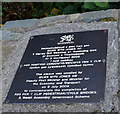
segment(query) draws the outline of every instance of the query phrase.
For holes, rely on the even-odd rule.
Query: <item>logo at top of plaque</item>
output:
[[[61,40],[60,42],[72,42],[70,41],[74,40],[74,35],[65,35],[61,37],[60,36]]]

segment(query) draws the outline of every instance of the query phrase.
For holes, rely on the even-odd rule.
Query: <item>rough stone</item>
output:
[[[119,48],[119,52],[118,56],[120,57],[120,8],[118,11],[118,20],[119,18],[118,22],[118,26],[119,34],[118,38],[119,40],[118,44]],[[118,101],[119,109],[119,113],[120,111],[120,75],[119,77],[119,81],[118,79],[119,86],[118,84],[119,88],[118,94],[117,92],[119,103]],[[120,73],[120,65],[118,68],[119,72],[118,70],[118,76]],[[120,64],[120,59],[118,62],[119,66]]]
[[[4,101],[7,94],[7,92],[8,92],[13,79],[18,66],[26,47],[30,36],[37,35],[54,33],[71,32],[86,31],[91,30],[95,30],[108,29],[108,39],[107,68],[106,80],[105,95],[105,101],[102,103],[74,103],[70,105],[64,104],[45,104],[47,105],[41,104],[3,104],[3,112],[96,112],[94,111],[103,112],[117,112],[118,110],[118,97],[114,95],[118,92],[118,73],[117,75],[118,69],[118,33],[117,22],[95,22],[89,23],[79,22],[77,23],[57,23],[54,25],[47,26],[41,27],[31,31],[26,32],[23,36],[24,37],[18,40],[18,41],[14,43],[15,45],[14,49],[8,57],[8,58],[5,65],[4,65],[2,81],[3,81],[3,99]],[[19,49],[19,53],[18,51]]]
[[[117,21],[118,17],[118,10],[114,9],[110,9],[110,10],[103,11],[105,10],[100,11],[88,12],[82,14],[82,17],[83,21],[88,22],[98,21],[102,19],[112,17],[116,19]]]
[[[22,33],[18,33],[12,32],[8,30],[2,30],[2,40],[16,40],[22,37]]]
[[[83,22],[91,22],[98,21],[102,19],[111,17],[115,19],[116,20],[118,20],[118,10],[114,9],[108,9],[110,10],[95,11],[93,12],[79,13],[67,15],[63,15],[48,17],[50,18],[46,17],[41,19],[30,19],[24,20],[10,21],[6,22],[4,26],[1,28],[4,30],[11,30],[9,31],[20,33],[18,32],[24,33],[28,31],[33,30],[40,27],[51,26],[52,26],[58,23],[68,23]]]
[[[116,19],[117,20],[119,15],[119,20],[120,18],[120,10],[113,9],[109,9],[111,10],[93,12],[89,12],[81,14],[63,15],[46,18],[40,19],[19,20],[15,21],[10,21],[5,24],[2,29],[3,33],[3,37],[2,41],[3,45],[3,53],[2,51],[3,57],[3,75],[2,79],[3,83],[3,99],[1,100],[5,100],[5,98],[9,89],[20,61],[27,45],[30,36],[35,35],[46,34],[55,33],[70,32],[74,32],[92,30],[108,29],[109,33],[108,44],[107,65],[106,83],[105,102],[103,103],[99,103],[93,104],[89,103],[82,104],[82,103],[60,104],[49,104],[45,105],[39,104],[3,104],[3,112],[35,112],[88,112],[117,112],[119,109],[118,104],[118,100],[120,100],[120,97],[117,95],[120,93],[118,87],[118,50],[118,31],[120,27],[120,19],[117,24],[117,22],[94,22],[105,18],[112,17]],[[91,22],[92,23],[87,23],[87,22]],[[120,37],[120,33],[119,31],[119,35]],[[26,33],[23,35],[21,34]],[[0,84],[2,84],[1,81]],[[0,92],[1,94],[1,89]],[[0,109],[1,111],[1,106]]]
[[[5,64],[8,58],[8,55],[11,53],[15,46],[14,44],[18,41],[15,40],[13,41],[3,41],[2,44],[2,57],[3,55],[2,62],[2,68],[4,68],[4,64]]]
[[[8,21],[4,24],[3,29],[9,29],[18,28],[16,29],[21,28],[28,28],[32,27],[37,23],[39,19],[28,19],[24,20],[20,20],[12,21]]]
[[[2,39],[1,41],[2,37],[2,32],[0,30],[0,114],[2,113]]]

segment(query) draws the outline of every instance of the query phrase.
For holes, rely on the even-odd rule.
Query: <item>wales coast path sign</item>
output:
[[[106,78],[106,60],[107,50],[108,30],[94,30],[96,31],[74,32],[67,33],[49,34],[45,35],[31,36],[26,49],[15,76],[7,96],[4,103],[73,103],[95,103],[104,101],[105,86]]]

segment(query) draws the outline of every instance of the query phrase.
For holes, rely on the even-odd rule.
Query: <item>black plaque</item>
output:
[[[106,62],[107,48],[108,30],[94,30],[96,31],[77,32],[65,33],[51,34],[34,36],[30,37],[30,39],[19,66],[15,76],[7,97],[4,103],[73,103],[92,103],[103,102],[104,100],[106,73]]]

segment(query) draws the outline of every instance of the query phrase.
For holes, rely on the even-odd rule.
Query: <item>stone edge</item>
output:
[[[84,22],[91,23],[89,22],[99,21],[103,21],[101,20],[106,19],[106,22],[108,18],[112,18],[114,21],[118,21],[118,10],[120,9],[109,9],[107,10],[96,11],[81,13],[72,14],[64,15],[60,15],[51,17],[47,17],[40,19],[38,19],[36,23],[31,27],[17,27],[11,28],[10,26],[10,28],[6,26],[6,25],[10,23],[11,21],[7,21],[2,28],[2,30],[9,30],[13,32],[17,32],[24,33],[28,31],[33,30],[39,27],[49,26],[53,25],[57,23],[69,23]],[[27,20],[20,20],[20,21],[24,21],[23,22]],[[17,21],[12,21],[12,22],[16,22]],[[19,22],[17,19],[18,23],[19,23]],[[65,22],[64,20],[65,18]]]
[[[120,8],[118,11],[118,25],[117,23],[118,27],[118,33],[119,31],[118,36],[118,75],[119,77],[118,84],[119,92],[118,90],[119,97],[118,99],[119,103],[118,101],[119,114],[120,112],[120,74],[119,76],[120,72],[120,58],[119,60],[120,54]]]

